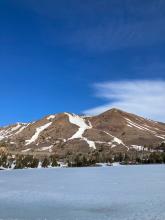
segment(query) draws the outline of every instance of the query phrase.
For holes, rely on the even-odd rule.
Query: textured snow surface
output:
[[[144,131],[146,131],[150,133],[154,134],[154,136],[160,138],[161,139],[165,139],[165,137],[163,136],[158,135],[157,136],[157,131],[160,131],[159,129],[152,127],[149,126],[145,124],[142,126],[141,124],[137,124],[137,123],[131,121],[130,119],[126,118],[125,118],[128,123],[127,126],[132,126]],[[156,131],[154,130],[158,130]]]
[[[146,165],[139,166],[119,166],[109,167],[91,168],[43,169],[4,171],[0,171],[0,219],[5,220],[90,220],[165,220],[165,198],[164,194],[165,188],[165,178],[164,165]]]
[[[96,149],[94,148],[96,148],[95,143],[96,142],[86,139],[88,138],[83,137],[84,131],[88,129],[91,129],[92,127],[91,123],[89,121],[89,126],[87,123],[86,125],[85,119],[77,115],[74,114],[64,113],[68,115],[70,123],[77,125],[79,128],[77,132],[71,137],[69,138],[70,140],[73,139],[79,138],[84,140],[88,143],[89,147]]]
[[[17,124],[17,125],[11,128],[11,131],[15,131],[19,129],[22,125],[18,123]]]
[[[11,134],[11,130],[9,129],[3,129],[5,130],[1,130],[0,133],[0,140],[4,140],[3,139],[10,136]]]
[[[50,150],[48,151],[51,152],[53,147],[53,145],[51,145],[47,147],[43,147],[39,150],[42,151]]]
[[[36,127],[36,132],[35,133],[31,138],[30,140],[26,140],[26,145],[28,145],[36,141],[38,138],[41,132],[45,130],[47,128],[53,123],[51,122],[50,122],[46,124],[37,128]]]
[[[133,149],[134,148],[136,150],[140,151],[144,150],[144,147],[142,146],[135,145],[131,145]]]
[[[69,139],[80,138],[82,138],[82,136],[84,132],[86,129],[90,129],[91,128],[90,126],[86,124],[85,119],[84,119],[77,115],[73,115],[68,113],[65,113],[68,115],[70,123],[77,125],[79,127],[78,131]]]
[[[28,123],[27,125],[23,125],[15,134],[16,135],[20,133],[26,128],[30,125]]]
[[[47,120],[54,119],[55,117],[55,115],[51,115],[47,117]]]
[[[29,149],[22,150],[22,152],[27,152],[31,150],[31,148],[27,148]]]
[[[104,131],[104,133],[105,133],[113,138],[113,140],[109,143],[117,143],[122,145],[126,147],[127,147],[123,142],[122,140],[114,136],[108,132]]]
[[[156,132],[152,130],[150,130],[153,129],[149,126],[145,125],[143,126],[131,121],[130,119],[126,118],[125,118],[129,124],[141,130],[145,130],[150,132],[151,133],[155,134]],[[146,129],[146,127],[147,127],[147,128]],[[149,128],[150,128],[150,129],[149,129]]]
[[[6,127],[2,128],[1,132],[0,130],[0,140],[3,140],[5,138],[11,137],[11,136],[19,134],[22,130],[28,126],[28,124],[24,123],[17,123],[16,125],[12,127],[8,127],[8,128]]]
[[[163,136],[158,135],[154,135],[157,137],[161,139],[164,139],[165,141],[165,137],[162,135]]]

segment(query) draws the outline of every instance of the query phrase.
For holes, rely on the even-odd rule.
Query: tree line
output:
[[[102,147],[99,148],[91,151],[87,153],[80,153],[72,152],[68,151],[64,158],[60,158],[56,155],[47,156],[40,158],[36,156],[30,155],[12,155],[4,151],[0,152],[0,167],[5,168],[20,169],[24,168],[51,167],[55,167],[60,165],[57,161],[63,161],[69,167],[79,167],[94,166],[98,163],[108,163],[110,164],[114,162],[118,162],[122,164],[158,164],[165,163],[165,143],[162,143],[156,148],[157,150],[153,152],[144,151],[140,151],[130,150],[126,152],[113,152],[111,149]]]
[[[59,166],[58,165],[55,155],[51,155],[50,157],[45,157],[41,159],[38,158],[34,156],[30,155],[16,155],[4,154],[4,153],[0,155],[0,167],[7,168],[19,169],[28,168],[36,168],[41,167],[46,168],[50,166],[53,167]]]
[[[92,156],[80,154],[75,154],[77,155],[71,158],[73,159],[67,160],[67,162],[69,167],[76,167],[93,166],[99,163],[107,163],[111,164],[115,162],[119,162],[119,163],[124,165],[131,164],[160,164],[165,163],[165,153],[163,152],[158,152],[160,153],[154,152],[153,153],[142,155],[136,155],[132,156],[132,154],[126,153],[117,153],[110,156],[106,156],[106,160],[100,160],[100,157],[93,154]]]

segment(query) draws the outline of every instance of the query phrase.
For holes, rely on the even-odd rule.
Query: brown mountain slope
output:
[[[113,150],[122,151],[127,151],[132,149],[139,150],[143,150],[145,145],[153,148],[165,140],[165,124],[142,118],[142,117],[116,109],[112,109],[97,116],[89,117],[83,117],[75,114],[65,113],[50,115],[42,119],[32,123],[27,124],[23,123],[18,123],[15,125],[0,128],[0,138],[1,144],[4,143],[8,147],[9,151],[21,153],[55,153],[59,155],[63,155],[70,152],[88,152],[94,149],[98,149],[102,147]],[[147,147],[144,148],[147,150]]]
[[[122,140],[125,144],[129,146],[132,145],[140,145],[157,144],[160,142],[165,139],[165,124],[157,122],[142,118],[142,117],[129,113],[116,109],[112,109],[108,111],[99,115],[100,116],[92,117],[90,120],[94,128],[108,132]]]

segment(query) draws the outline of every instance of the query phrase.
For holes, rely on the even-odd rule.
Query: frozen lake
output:
[[[165,165],[147,165],[145,166],[125,166],[98,168],[78,168],[56,169],[21,170],[7,171],[0,171],[0,219],[21,220],[44,220],[48,219],[53,220],[165,220]]]

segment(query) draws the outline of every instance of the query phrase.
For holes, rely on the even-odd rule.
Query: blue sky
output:
[[[165,97],[164,93],[165,77],[165,0],[159,0],[72,0],[30,0],[26,1],[22,0],[5,0],[0,2],[0,98],[1,102],[0,115],[0,124],[2,125],[19,121],[32,121],[48,114],[65,111],[78,113],[95,114],[99,113],[112,107],[118,107],[124,110],[157,120],[165,121]],[[132,94],[130,97],[126,94]]]

